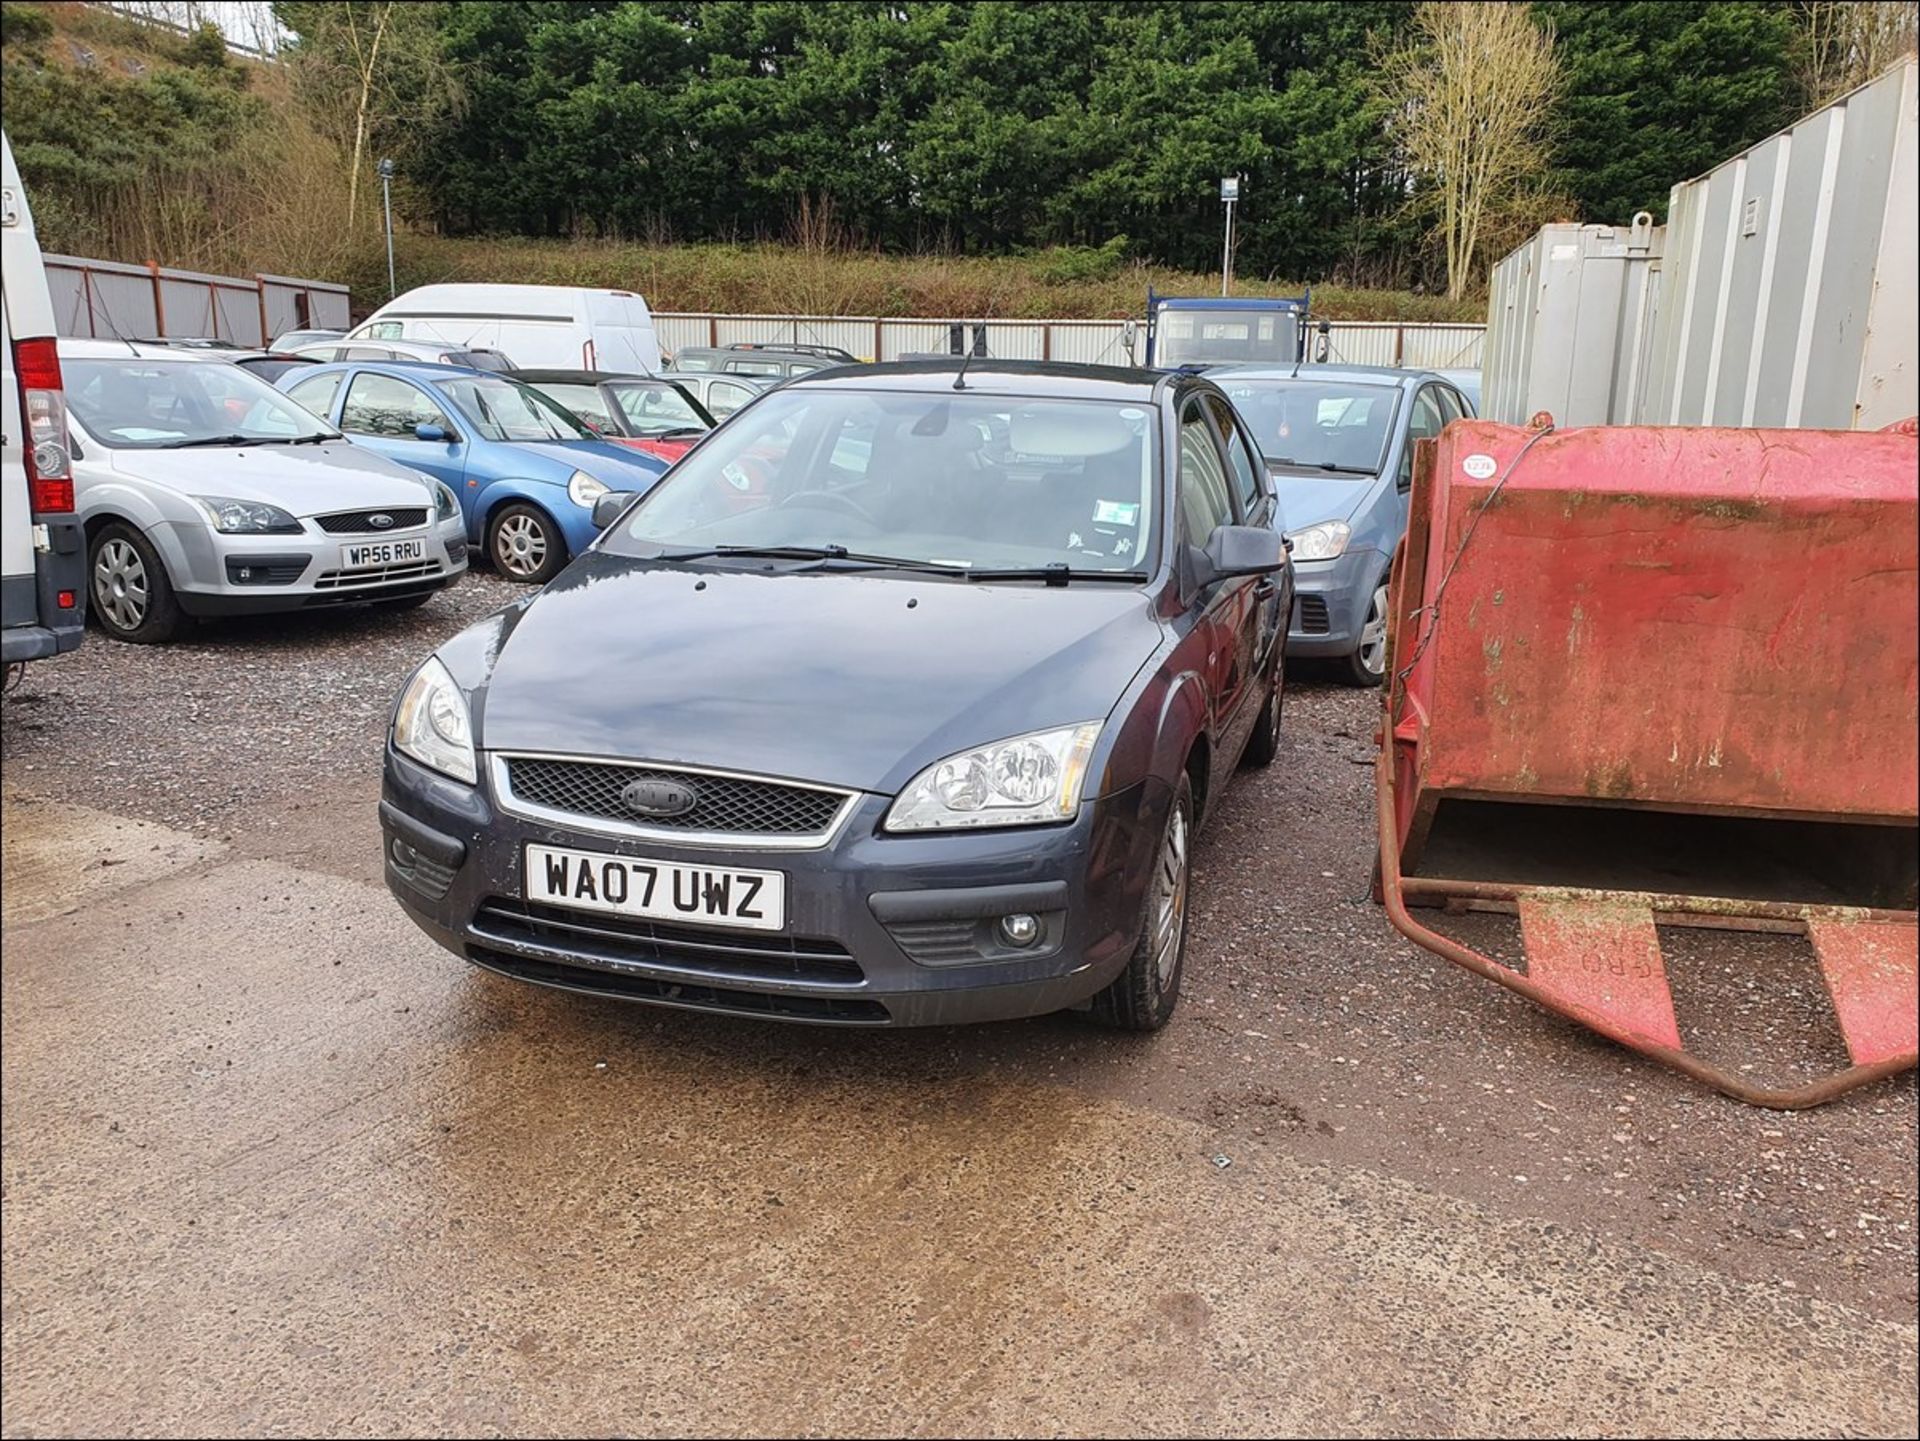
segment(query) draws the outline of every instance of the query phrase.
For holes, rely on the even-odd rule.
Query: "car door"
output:
[[[1237,511],[1241,524],[1271,528],[1283,534],[1283,526],[1271,477],[1236,410],[1223,397],[1209,395],[1202,400],[1226,458]],[[1265,675],[1275,645],[1281,640],[1292,603],[1292,580],[1290,566],[1274,574],[1256,578],[1249,589],[1249,601],[1243,623],[1243,642],[1252,644],[1251,666],[1256,714],[1261,688],[1257,680]]]
[[[1419,440],[1437,437],[1446,422],[1447,417],[1440,400],[1440,386],[1428,382],[1419,388],[1406,412],[1407,421],[1396,473],[1394,498],[1394,531],[1389,543],[1382,548],[1390,554],[1406,531],[1416,445]]]
[[[361,369],[352,373],[346,386],[338,426],[355,441],[399,462],[435,476],[464,496],[463,479],[469,443],[462,429],[428,392],[404,378]],[[449,438],[445,440],[422,440],[415,429],[424,424],[441,426]]]
[[[1210,790],[1235,763],[1250,725],[1248,698],[1252,685],[1251,583],[1243,577],[1214,580],[1198,587],[1191,602],[1198,610],[1194,630],[1202,643],[1201,668],[1207,688],[1213,744]],[[1198,396],[1189,398],[1180,406],[1176,498],[1183,544],[1203,552],[1216,528],[1236,523],[1236,510],[1227,467],[1216,433]]]

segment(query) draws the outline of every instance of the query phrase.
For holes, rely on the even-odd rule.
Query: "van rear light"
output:
[[[23,447],[23,462],[29,484],[31,510],[34,514],[71,513],[75,508],[66,412],[55,339],[49,337],[16,340],[14,350],[27,443]]]

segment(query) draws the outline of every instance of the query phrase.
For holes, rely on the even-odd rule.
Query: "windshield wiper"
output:
[[[1051,587],[1066,586],[1071,581],[1088,581],[1140,583],[1151,578],[1146,571],[1117,571],[1073,568],[1057,562],[1038,567],[967,570],[967,579],[974,581],[1042,580]]]
[[[235,433],[220,435],[190,438],[167,442],[156,448],[171,449],[201,447],[228,446],[234,447],[268,443],[259,438]]]
[[[966,567],[885,555],[857,552],[840,545],[810,546],[765,546],[723,545],[704,549],[661,553],[659,558],[678,562],[714,558],[771,559],[825,562],[844,562],[879,568],[909,570],[926,573],[957,576],[971,574]]]
[[[1315,470],[1327,473],[1373,476],[1378,472],[1371,468],[1348,466],[1322,462],[1314,462],[1285,458],[1275,459],[1269,458],[1269,465],[1298,469]]]
[[[317,433],[309,435],[294,437],[286,443],[297,445],[308,444],[320,444],[345,438],[339,433]]]

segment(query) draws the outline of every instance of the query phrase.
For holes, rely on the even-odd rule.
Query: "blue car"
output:
[[[609,491],[646,492],[667,468],[666,462],[598,438],[574,415],[529,387],[503,376],[430,363],[344,362],[301,368],[284,375],[279,386],[297,403],[334,424],[355,442],[443,481],[460,497],[469,543],[482,546],[497,570],[511,580],[543,585],[599,534],[590,517],[595,499]]]
[[[1432,372],[1380,367],[1314,365],[1309,367],[1216,366],[1205,373],[1227,393],[1260,448],[1276,489],[1282,524],[1290,542],[1297,591],[1287,648],[1289,655],[1330,658],[1350,684],[1376,687],[1384,678],[1387,646],[1387,585],[1392,558],[1406,530],[1415,439],[1437,436],[1448,421],[1476,415],[1475,407],[1449,379]]]

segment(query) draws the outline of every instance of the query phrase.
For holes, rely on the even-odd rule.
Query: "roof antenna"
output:
[[[965,391],[964,377],[973,354],[970,347],[962,358],[962,364],[957,373],[952,389],[956,391]]]

